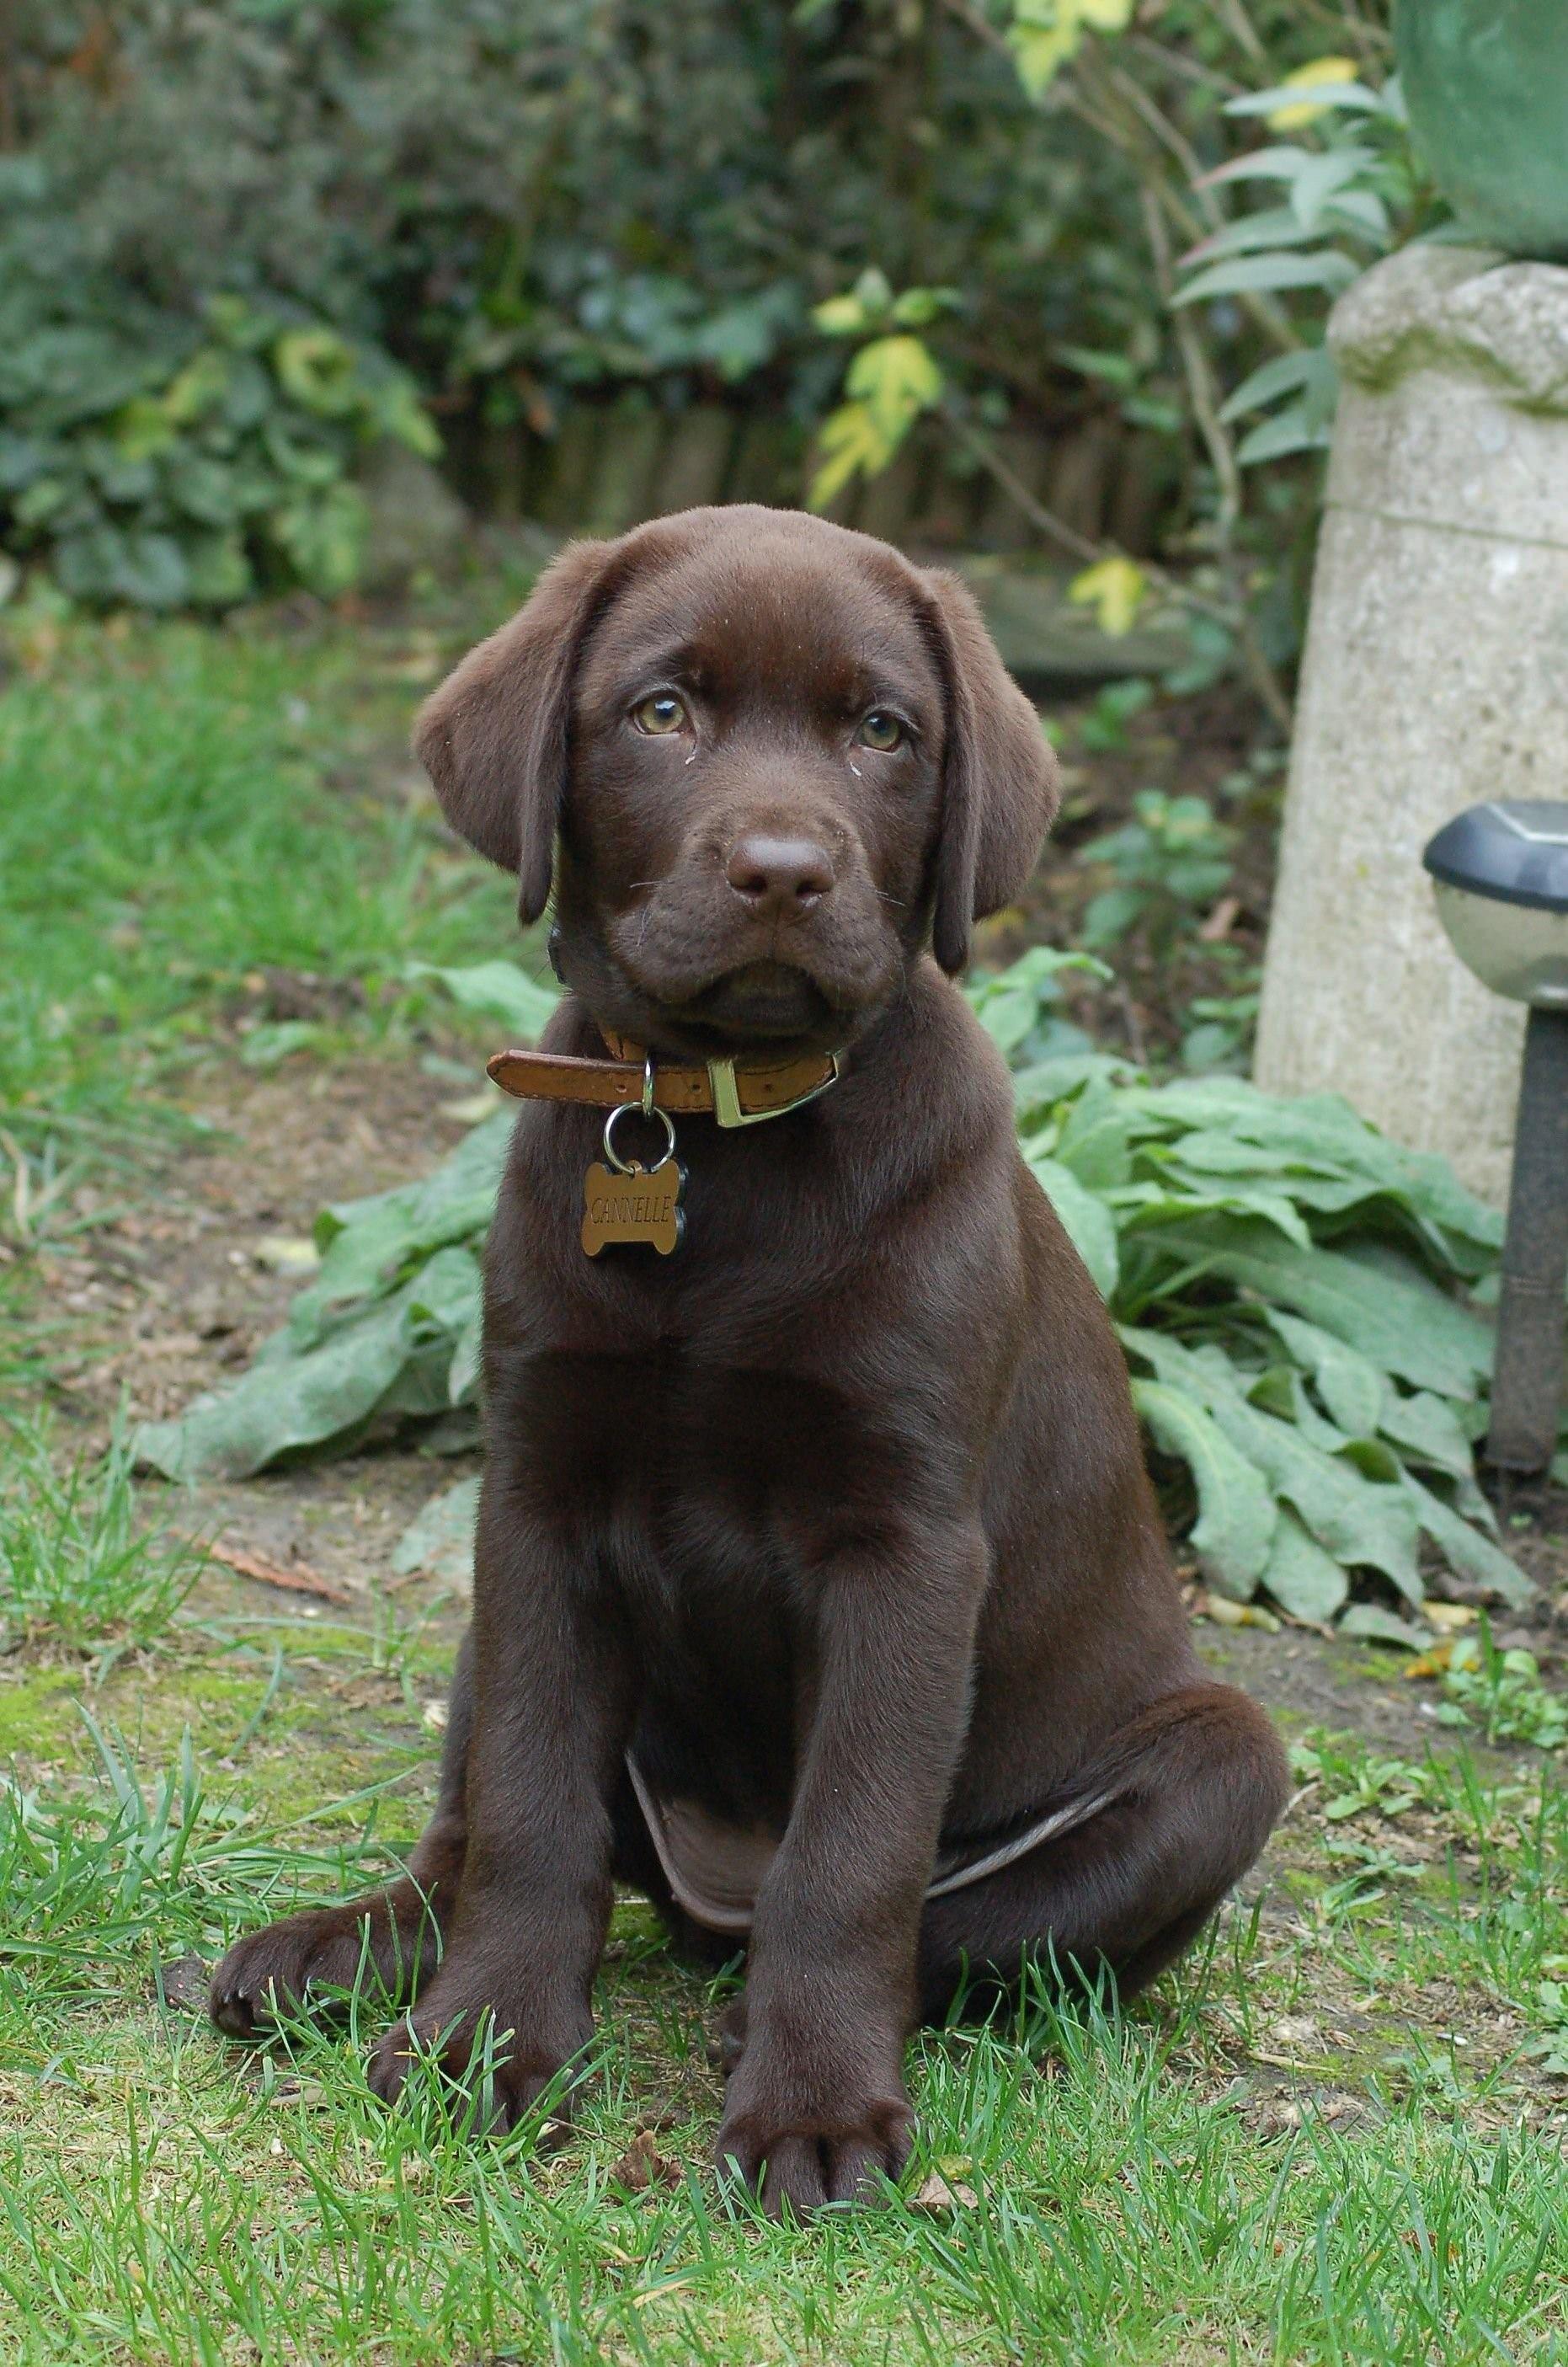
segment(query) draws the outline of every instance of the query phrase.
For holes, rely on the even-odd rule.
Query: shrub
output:
[[[115,285],[16,272],[0,292],[0,492],[10,511],[10,540],[20,552],[46,551],[62,589],[85,603],[163,608],[223,606],[293,580],[330,596],[356,580],[367,513],[349,474],[361,449],[387,435],[429,455],[439,442],[406,377],[381,355],[302,316],[232,295],[211,295],[198,324],[149,305],[127,306]]]

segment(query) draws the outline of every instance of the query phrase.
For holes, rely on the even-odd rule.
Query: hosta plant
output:
[[[1396,1634],[1418,1614],[1438,1568],[1511,1603],[1529,1592],[1474,1478],[1473,1445],[1485,1428],[1492,1329],[1471,1295],[1497,1269],[1501,1220],[1461,1188],[1444,1161],[1398,1149],[1333,1096],[1280,1100],[1228,1074],[1156,1084],[1075,1034],[1057,1008],[1061,971],[1081,958],[1039,948],[968,989],[978,1015],[1015,1067],[1021,1148],[1111,1308],[1172,1516],[1210,1589],[1240,1602],[1262,1592],[1295,1617]],[[300,1451],[343,1450],[393,1417],[451,1415],[476,1394],[481,1247],[513,1121],[504,1110],[483,1121],[427,1180],[325,1210],[317,1224],[321,1268],[242,1380],[138,1436],[142,1458],[172,1477],[248,1473]],[[537,1025],[546,997],[510,965],[491,962],[469,973],[441,973],[452,990],[503,1024]]]

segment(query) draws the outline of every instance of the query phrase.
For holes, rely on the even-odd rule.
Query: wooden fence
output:
[[[809,475],[808,433],[774,413],[703,404],[667,413],[637,396],[609,403],[580,402],[568,411],[556,436],[543,439],[521,425],[500,429],[457,422],[449,435],[449,459],[461,490],[473,507],[493,515],[532,517],[558,531],[616,533],[642,518],[700,504],[752,500],[797,506]],[[1108,536],[1135,554],[1153,548],[1179,466],[1169,444],[1103,413],[1079,421],[1057,436],[1008,429],[993,438],[998,451],[1031,492],[1077,531],[1097,539]],[[890,469],[870,482],[851,487],[829,513],[843,523],[919,549],[1009,551],[1034,547],[1038,535],[1010,497],[930,421],[918,428]]]

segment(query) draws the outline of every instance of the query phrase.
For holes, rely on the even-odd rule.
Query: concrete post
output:
[[[1486,991],[1457,960],[1438,926],[1419,855],[1427,837],[1461,807],[1493,796],[1560,798],[1568,793],[1568,267],[1506,262],[1485,249],[1412,248],[1373,268],[1336,306],[1328,334],[1343,379],[1316,566],[1263,990],[1255,1076],[1270,1092],[1338,1092],[1401,1143],[1446,1154],[1471,1187],[1501,1207],[1506,1197],[1525,1013]]]

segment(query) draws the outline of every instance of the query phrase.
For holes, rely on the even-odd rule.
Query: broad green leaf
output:
[[[1367,1479],[1337,1457],[1305,1443],[1292,1425],[1256,1410],[1238,1398],[1231,1400],[1218,1391],[1211,1401],[1214,1418],[1235,1444],[1262,1469],[1277,1494],[1292,1504],[1313,1536],[1346,1568],[1364,1566],[1381,1569],[1410,1601],[1419,1603],[1424,1593],[1416,1562],[1416,1520],[1401,1489]]]
[[[1186,1224],[1207,1216],[1254,1217],[1273,1226],[1303,1249],[1311,1248],[1311,1236],[1301,1215],[1287,1195],[1236,1181],[1228,1190],[1216,1190],[1206,1183],[1190,1185],[1177,1164],[1165,1167],[1159,1184],[1133,1184],[1110,1195],[1119,1211],[1123,1211],[1126,1229],[1141,1231],[1161,1224]]]
[[[1072,1171],[1051,1157],[1026,1154],[1028,1166],[1046,1195],[1069,1238],[1104,1298],[1111,1300],[1120,1278],[1115,1222],[1102,1199],[1086,1188]]]
[[[1268,1321],[1302,1369],[1311,1374],[1319,1397],[1331,1420],[1350,1438],[1370,1438],[1384,1426],[1383,1418],[1394,1394],[1377,1367],[1333,1334],[1274,1308],[1264,1309]]]
[[[1232,1281],[1263,1304],[1277,1303],[1317,1324],[1359,1351],[1377,1368],[1444,1396],[1465,1397],[1489,1367],[1490,1340],[1486,1327],[1450,1299],[1406,1260],[1377,1272],[1350,1251],[1300,1248],[1273,1233],[1221,1221],[1209,1229],[1172,1228],[1161,1246],[1214,1277]]]
[[[1227,424],[1321,377],[1331,387],[1337,382],[1337,371],[1327,348],[1313,346],[1272,357],[1249,374],[1230,394],[1218,415]]]
[[[1131,1180],[1130,1136],[1136,1114],[1102,1077],[1091,1079],[1070,1110],[1057,1139],[1055,1156],[1071,1169],[1080,1183],[1092,1189],[1103,1189]]]
[[[467,1592],[472,1586],[475,1534],[480,1482],[476,1475],[460,1480],[432,1497],[399,1539],[391,1554],[391,1569],[399,1574],[422,1571]]]
[[[1420,1602],[1422,1592],[1416,1557],[1417,1523],[1403,1485],[1385,1485],[1364,1478],[1338,1455],[1308,1443],[1293,1423],[1258,1410],[1244,1396],[1245,1383],[1222,1351],[1192,1351],[1150,1330],[1123,1327],[1122,1339],[1134,1356],[1152,1365],[1162,1381],[1198,1398],[1238,1452],[1263,1472],[1274,1493],[1292,1505],[1315,1540],[1347,1568],[1364,1566],[1379,1569],[1412,1601]]]
[[[403,1375],[410,1362],[404,1305],[396,1297],[375,1307],[304,1354],[262,1358],[231,1388],[200,1397],[176,1420],[142,1425],[132,1436],[137,1459],[175,1480],[208,1476],[244,1478],[289,1453],[355,1433]]]
[[[1338,1633],[1402,1648],[1420,1650],[1431,1642],[1431,1630],[1402,1618],[1381,1604],[1368,1603],[1352,1604],[1343,1614],[1338,1623]]]
[[[1382,1433],[1400,1446],[1405,1459],[1440,1471],[1461,1482],[1471,1482],[1474,1470],[1474,1450],[1450,1401],[1427,1391],[1406,1396],[1390,1390],[1379,1424]]]
[[[1303,405],[1294,403],[1250,430],[1237,447],[1236,457],[1241,466],[1251,467],[1307,450],[1326,448],[1331,439],[1329,423],[1314,423]]]
[[[1349,1580],[1338,1559],[1324,1550],[1288,1507],[1282,1505],[1268,1562],[1261,1574],[1261,1589],[1292,1616],[1316,1625],[1330,1622],[1349,1597]]]
[[[1488,1537],[1462,1518],[1413,1476],[1406,1474],[1404,1485],[1420,1523],[1457,1575],[1501,1598],[1512,1607],[1522,1608],[1533,1601],[1538,1591],[1532,1580]]]
[[[1108,979],[1111,973],[1090,955],[1036,946],[1003,971],[973,979],[964,990],[967,1001],[1005,1057],[1010,1056],[1034,1031],[1043,1014],[1060,1000],[1056,979],[1063,970],[1079,971]]]
[[[1319,152],[1293,143],[1277,143],[1247,151],[1202,175],[1196,186],[1211,187],[1249,180],[1292,181],[1304,162]]]
[[[1277,1509],[1265,1478],[1245,1455],[1237,1451],[1200,1403],[1181,1389],[1158,1381],[1134,1380],[1132,1385],[1135,1408],[1161,1451],[1187,1464],[1198,1494],[1201,1515],[1189,1538],[1210,1583],[1235,1601],[1249,1601],[1268,1560],[1277,1521]]]
[[[1200,272],[1182,286],[1171,300],[1174,305],[1182,306],[1227,294],[1316,288],[1337,295],[1359,277],[1357,266],[1334,247],[1303,252],[1272,252],[1224,261]]]
[[[558,990],[530,978],[516,963],[499,958],[457,968],[418,961],[408,964],[406,975],[412,979],[429,978],[436,979],[463,1008],[492,1016],[513,1031],[514,1042],[531,1046],[540,1036],[559,999]]]

